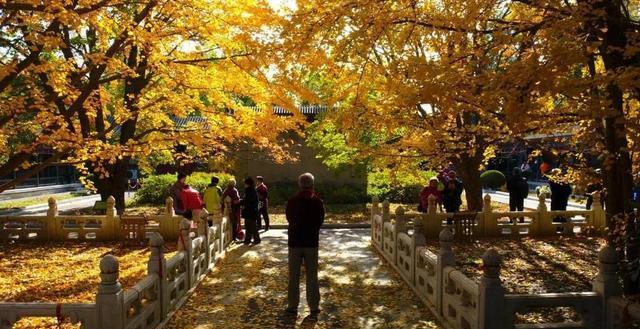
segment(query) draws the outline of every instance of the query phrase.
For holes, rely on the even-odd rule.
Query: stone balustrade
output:
[[[544,199],[540,197],[538,209],[530,211],[517,211],[497,212],[492,209],[490,196],[486,194],[482,211],[476,212],[443,213],[438,212],[435,198],[429,199],[428,210],[424,213],[419,213],[414,211],[403,213],[406,223],[418,225],[426,238],[437,238],[443,228],[448,227],[454,231],[457,238],[476,236],[496,237],[501,236],[539,236],[570,235],[588,232],[597,234],[602,233],[606,230],[605,212],[600,203],[595,203],[590,210],[548,211]],[[372,212],[372,239],[379,238],[377,230],[382,230],[384,240],[393,238],[388,234],[389,227],[384,225],[392,218],[389,214],[389,202],[383,202],[381,212],[379,202],[374,199],[373,203]]]
[[[494,213],[489,208],[478,214],[481,218],[470,227],[445,224],[449,215],[437,213],[432,207],[424,214],[407,213],[400,206],[395,213],[395,219],[391,218],[387,200],[381,204],[374,198],[371,215],[371,241],[376,250],[401,276],[425,305],[440,321],[443,326],[449,329],[500,329],[525,328],[598,328],[603,329],[622,328],[623,319],[635,321],[640,320],[640,305],[627,302],[620,297],[619,279],[617,273],[617,254],[612,247],[604,247],[599,254],[599,272],[593,283],[593,291],[581,292],[519,295],[515,294],[506,294],[500,278],[501,258],[495,249],[488,249],[482,257],[483,275],[479,282],[473,281],[456,268],[455,254],[452,247],[456,238],[455,230],[466,229],[466,234],[477,235],[500,236],[495,225],[493,230],[486,230],[499,218],[505,217],[517,219],[525,213],[536,219],[528,224],[531,229],[527,234],[554,235],[557,225],[540,225],[546,220],[550,223],[553,215],[572,216],[580,215],[587,219],[584,225],[604,226],[602,208],[587,211],[551,212],[541,209],[536,212],[524,212]],[[568,307],[574,310],[579,318],[579,322],[555,323],[544,323],[532,325],[516,324],[516,314],[559,307]],[[441,246],[435,253],[425,247],[426,239],[434,236],[435,229]],[[565,228],[576,223],[559,223]],[[491,204],[488,196],[484,203]],[[489,225],[481,221],[489,221]]]
[[[143,240],[148,232],[159,232],[166,240],[177,240],[180,232],[180,224],[183,218],[182,216],[176,216],[173,207],[173,199],[170,197],[166,199],[164,214],[153,216],[118,216],[115,209],[115,201],[114,197],[108,197],[106,204],[106,215],[58,215],[57,204],[54,198],[49,199],[49,209],[46,216],[8,216],[0,217],[0,242],[9,240],[64,241],[88,241]],[[214,222],[221,223],[220,232],[228,232],[226,241],[230,241],[231,234],[226,216],[210,214]],[[194,230],[200,229],[204,230],[208,225],[195,225]],[[194,212],[194,218],[200,218],[200,212]],[[204,231],[194,232],[203,235]]]
[[[124,290],[119,281],[119,264],[117,258],[111,255],[104,256],[100,262],[100,284],[97,288],[96,303],[78,304],[33,303],[0,303],[0,329],[8,329],[22,317],[54,317],[60,320],[67,319],[74,323],[81,323],[83,328],[94,329],[139,329],[156,328],[173,314],[186,300],[189,291],[195,287],[224,254],[231,241],[226,231],[230,229],[230,225],[223,225],[227,222],[226,218],[213,223],[213,227],[202,229],[203,234],[191,237],[191,221],[182,218],[179,223],[178,252],[168,260],[164,257],[164,240],[160,233],[151,231],[148,235],[151,251],[147,265],[147,275],[133,286]]]

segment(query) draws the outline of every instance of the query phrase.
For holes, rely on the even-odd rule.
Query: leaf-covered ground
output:
[[[149,252],[147,247],[136,245],[124,245],[117,243],[85,242],[35,243],[37,242],[23,243],[0,244],[0,301],[7,302],[45,302],[68,303],[94,302],[99,282],[99,262],[102,256],[109,254],[116,256],[120,263],[120,281],[125,288],[132,286],[146,275],[147,263]],[[56,319],[27,318],[20,321],[14,328],[56,328]],[[175,244],[167,243],[168,251],[175,250]],[[169,253],[167,258],[173,254]]]
[[[503,261],[501,278],[507,294],[529,294],[591,291],[591,283],[598,271],[598,250],[606,242],[602,238],[583,236],[569,237],[532,238],[528,237],[516,238],[486,238],[468,242],[454,242],[454,251],[458,267],[469,277],[479,282],[482,275],[481,266],[481,256],[490,247],[494,248],[501,254]],[[554,308],[541,310],[518,316],[520,322],[535,323],[554,321],[578,320],[574,311],[566,308]],[[437,254],[438,246],[438,241],[428,241],[428,248]]]
[[[322,230],[320,259],[321,313],[317,318],[310,317],[305,301],[304,276],[301,280],[301,299],[298,317],[283,315],[286,304],[287,276],[287,251],[285,230],[272,230],[263,235],[263,242],[256,246],[238,246],[232,250],[222,264],[206,277],[185,305],[175,315],[166,328],[223,328],[227,329],[238,328],[439,328],[434,319],[404,282],[370,249],[368,230]]]

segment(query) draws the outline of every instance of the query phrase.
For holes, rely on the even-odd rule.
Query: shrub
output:
[[[176,174],[164,174],[162,175],[151,175],[144,179],[140,189],[138,189],[135,195],[134,202],[136,204],[163,204],[168,196],[170,196],[170,191],[171,187],[176,181]],[[225,173],[213,173],[195,172],[187,177],[187,183],[202,193],[210,183],[211,177],[216,176],[220,178],[219,186],[224,187],[226,183],[232,176]]]
[[[367,193],[369,198],[376,196],[381,200],[388,200],[392,202],[409,203],[418,203],[420,193],[424,187],[428,184],[429,179],[436,174],[431,171],[418,171],[414,173],[408,173],[393,175],[389,169],[369,173],[368,178],[368,182]]]
[[[480,176],[480,182],[483,188],[487,188],[494,189],[498,189],[503,186],[506,182],[506,178],[504,174],[497,170],[490,170],[483,172]]]
[[[349,184],[323,183],[318,183],[315,187],[316,191],[326,204],[351,204],[364,203],[368,202],[368,198],[365,185]],[[284,205],[287,200],[299,191],[299,189],[296,181],[288,180],[276,182],[269,184],[269,203],[274,206]]]

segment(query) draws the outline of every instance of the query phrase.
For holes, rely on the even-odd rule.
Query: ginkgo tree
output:
[[[249,140],[260,147],[272,149],[276,158],[284,156],[283,144],[271,143],[282,131],[296,128],[301,121],[294,118],[278,118],[269,111],[258,111],[239,105],[239,97],[251,98],[254,103],[265,109],[276,103],[287,105],[289,101],[285,95],[272,87],[272,82],[261,72],[265,63],[261,53],[252,47],[265,25],[275,22],[271,7],[260,1],[233,3],[222,1],[163,1],[129,2],[103,0],[85,1],[0,2],[5,53],[0,84],[3,98],[1,127],[5,152],[10,155],[3,163],[1,175],[23,167],[30,169],[27,173],[33,173],[59,160],[74,164],[94,176],[93,182],[103,197],[115,195],[117,209],[123,210],[127,167],[131,159],[142,161],[153,151],[173,150],[176,144],[187,145],[192,155],[224,155],[227,146],[238,140]],[[53,156],[43,164],[28,161],[41,146],[53,149]],[[194,116],[202,119],[190,124],[178,124],[179,119]],[[17,181],[3,185],[4,190]]]

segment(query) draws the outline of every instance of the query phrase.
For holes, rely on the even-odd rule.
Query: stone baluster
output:
[[[603,314],[600,315],[604,318],[605,328],[609,329],[618,328],[614,316],[608,312],[608,301],[611,296],[620,296],[622,292],[619,281],[618,270],[618,255],[614,247],[608,245],[602,248],[601,248],[598,254],[599,262],[599,269],[597,275],[592,284],[592,289],[602,297],[602,306]]]
[[[53,196],[48,199],[47,224],[47,232],[49,240],[63,240],[63,234],[61,224],[57,224],[58,209],[56,200]]]
[[[482,235],[489,236],[493,236],[498,235],[497,219],[494,217],[493,213],[492,200],[490,194],[485,194],[483,201],[483,205],[482,212],[478,214],[478,218],[479,228]]]
[[[426,213],[422,214],[423,225],[425,229],[424,232],[427,237],[432,238],[436,238],[442,229],[442,222],[440,218],[438,218],[437,211],[437,198],[431,194],[428,199],[428,205]]]
[[[483,276],[479,284],[479,329],[506,329],[505,323],[509,317],[504,312],[504,289],[500,277],[500,271],[502,262],[501,257],[495,249],[491,248],[486,251],[482,257],[483,265]]]
[[[403,207],[399,206],[396,210],[395,212],[396,216],[395,228],[396,236],[397,238],[397,233],[407,233],[407,229],[408,219],[405,215],[405,211]]]
[[[379,212],[380,210],[379,199],[376,195],[372,199],[371,214],[370,218],[371,232],[371,241],[375,241],[375,237],[376,233],[380,228],[376,227],[375,216],[380,213]]]
[[[439,235],[439,243],[440,245],[437,257],[436,272],[436,308],[439,314],[442,314],[443,310],[443,292],[445,288],[444,271],[445,267],[450,266],[456,266],[455,257],[452,248],[454,237],[453,233],[450,228],[447,227],[442,230]]]
[[[163,319],[165,318],[169,307],[169,293],[167,286],[166,278],[167,276],[166,261],[164,253],[164,240],[158,232],[152,232],[149,237],[150,255],[147,266],[148,274],[157,274],[159,278],[158,291],[158,297],[160,301],[161,309],[161,315]]]
[[[170,218],[174,216],[175,216],[175,211],[173,206],[174,202],[173,198],[171,197],[167,197],[165,201],[165,216],[169,217]]]
[[[437,210],[437,199],[432,193],[428,198],[428,204],[427,213],[431,215],[432,214],[436,214]]]
[[[126,311],[124,308],[124,291],[119,282],[119,264],[117,258],[111,255],[106,255],[101,259],[99,267],[101,272],[100,275],[101,280],[96,299],[96,304],[99,328],[103,329],[124,329],[125,323]]]
[[[538,218],[537,223],[534,224],[533,227],[535,234],[544,235],[551,235],[555,234],[555,229],[552,223],[552,219],[548,211],[546,203],[546,199],[545,195],[541,193],[538,197],[539,204],[537,208],[538,214]]]
[[[421,215],[417,215],[419,216],[414,217],[414,221],[413,226],[414,229],[412,237],[413,241],[413,244],[416,248],[422,246],[426,246],[426,239],[425,228],[424,217]]]
[[[115,199],[113,196],[109,196],[106,201],[106,224],[103,224],[103,227],[107,226],[110,233],[110,237],[117,239],[123,238],[123,231],[121,227],[121,223],[120,218],[117,213],[115,206]]]
[[[159,231],[163,238],[172,239],[177,238],[179,233],[179,221],[174,220],[175,212],[173,206],[173,197],[167,197],[165,201],[165,211],[164,216],[160,219],[159,224]]]
[[[384,228],[384,222],[388,222],[391,220],[390,215],[390,202],[387,200],[385,200],[382,204],[382,223]]]
[[[602,199],[601,201],[602,196],[600,191],[593,192],[593,201],[591,209],[592,213],[592,221],[591,225],[600,232],[605,232],[607,226],[606,223],[606,215],[602,203]]]
[[[184,251],[187,262],[187,270],[189,286],[191,287],[194,279],[193,276],[193,246],[192,241],[190,235],[191,221],[185,218],[180,221],[180,231],[179,231],[177,248],[178,252]]]

